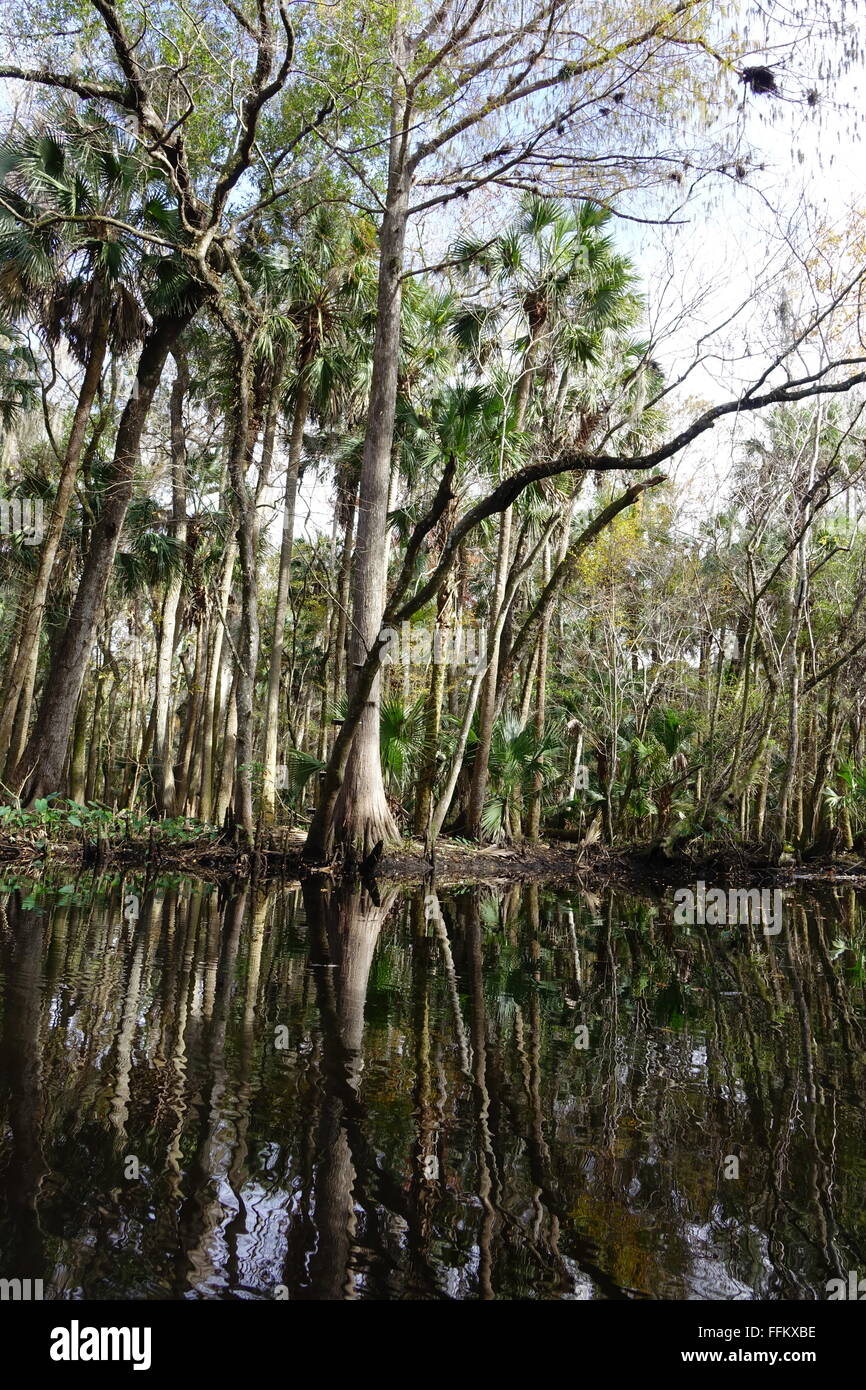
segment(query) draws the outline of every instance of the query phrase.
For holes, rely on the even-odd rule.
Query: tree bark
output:
[[[253,712],[256,669],[259,647],[258,584],[257,566],[258,532],[256,505],[246,477],[255,431],[252,408],[251,344],[245,341],[238,350],[238,388],[235,423],[229,459],[229,475],[237,516],[237,540],[241,572],[241,618],[238,642],[236,684],[237,730],[236,741],[235,812],[238,827],[247,845],[252,845],[254,833],[254,816],[252,782],[254,748],[253,739]]]
[[[499,608],[502,604],[511,556],[512,507],[507,507],[501,515],[495,580],[489,623],[489,665],[482,692],[479,714],[479,726],[467,812],[467,835],[475,840],[481,839],[481,822],[489,775],[489,762],[495,719],[499,669],[499,650],[502,628],[498,621]],[[530,335],[515,393],[511,430],[519,433],[523,428],[535,372],[534,366],[544,322],[543,318],[530,324]]]
[[[103,608],[106,590],[134,485],[144,426],[169,353],[195,312],[192,305],[181,314],[161,317],[153,326],[140,352],[136,380],[118,426],[113,465],[102,510],[95,526],[72,611],[46,680],[36,724],[12,780],[25,804],[31,804],[36,797],[61,790],[69,741],[84,675]]]
[[[171,817],[178,813],[174,773],[171,705],[172,668],[175,649],[178,610],[182,588],[184,565],[178,562],[170,577],[162,603],[157,662],[155,698],[155,719],[153,744],[158,808],[162,815]],[[188,388],[188,373],[183,353],[175,352],[176,373],[170,399],[172,489],[172,527],[173,539],[181,552],[185,551],[187,539],[186,451],[183,424],[184,401]]]
[[[97,321],[91,341],[89,355],[68,438],[50,522],[41,547],[38,568],[19,639],[16,660],[10,665],[3,691],[3,709],[0,715],[0,767],[6,758],[17,712],[25,738],[29,720],[42,620],[52,573],[73,492],[90,414],[102,375],[109,335],[109,318],[107,314]],[[9,768],[15,768],[21,750],[13,750]],[[27,707],[18,711],[22,699]]]
[[[401,81],[398,76],[393,97],[388,197],[380,233],[380,255],[376,328],[373,351],[371,387],[361,473],[352,593],[352,622],[349,635],[348,691],[351,699],[356,690],[358,674],[381,631],[385,600],[387,515],[399,361],[402,278],[410,178],[406,163],[403,124],[407,112]],[[381,840],[387,843],[398,839],[398,831],[385,796],[379,745],[380,669],[375,670],[351,744],[326,839],[356,846],[362,858]],[[401,67],[404,45],[399,31],[395,40],[397,69]],[[324,847],[309,843],[308,850],[317,853]]]
[[[276,772],[282,662],[284,647],[284,635],[290,583],[298,477],[303,445],[303,433],[309,402],[309,384],[302,369],[296,385],[283,514],[282,535],[269,667],[266,705],[261,813],[264,825],[274,824],[275,809]]]

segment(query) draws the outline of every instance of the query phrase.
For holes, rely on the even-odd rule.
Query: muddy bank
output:
[[[703,881],[709,886],[715,884],[735,887],[792,885],[796,883],[850,883],[866,890],[866,862],[860,856],[850,855],[798,863],[775,864],[757,847],[733,847],[703,855],[666,855],[649,845],[607,847],[595,845],[584,851],[560,842],[521,847],[480,849],[444,844],[437,848],[433,870],[436,882],[532,881],[577,882],[586,886],[619,886],[636,891],[660,892],[667,888]],[[431,865],[419,852],[387,855],[381,862],[380,877],[418,883],[431,875]]]
[[[267,878],[346,877],[345,865],[309,866],[302,862],[303,833],[277,830],[251,852],[211,834],[185,843],[154,833],[146,839],[114,837],[95,842],[53,842],[39,845],[24,835],[0,837],[0,874],[5,865],[38,873],[53,867],[75,872],[82,869],[175,872],[206,878]],[[381,858],[374,867],[377,879],[412,884],[434,878],[441,883],[541,880],[573,881],[577,875],[577,854],[571,846],[549,845],[475,848],[442,839],[432,861],[425,857],[421,844],[410,844]]]
[[[438,844],[432,861],[424,855],[422,844],[413,841],[383,856],[374,868],[377,879],[410,884],[432,880],[443,883],[547,881],[553,883],[618,884],[625,888],[658,890],[703,879],[706,883],[739,886],[781,885],[799,882],[851,883],[866,888],[866,861],[855,855],[776,865],[757,847],[732,847],[705,855],[666,855],[646,845],[581,848],[562,841],[501,847],[474,847],[444,838]],[[301,831],[276,830],[254,851],[244,851],[211,832],[183,843],[153,831],[147,839],[122,837],[101,840],[41,843],[23,835],[0,836],[0,874],[6,866],[37,873],[59,868],[72,873],[85,869],[185,874],[210,879],[345,877],[340,865],[311,868],[301,862],[304,837]]]

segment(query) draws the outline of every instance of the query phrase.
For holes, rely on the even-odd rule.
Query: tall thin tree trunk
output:
[[[52,573],[70,504],[91,410],[99,386],[108,342],[109,318],[107,313],[99,317],[90,340],[89,354],[66,446],[49,526],[41,545],[38,566],[22,626],[15,660],[9,667],[3,689],[0,716],[0,768],[7,757],[16,712],[26,739],[35,677],[42,621]],[[9,770],[16,767],[22,751],[19,747],[8,760]]]
[[[334,705],[338,705],[343,693],[347,652],[348,607],[354,551],[354,537],[357,512],[357,491],[346,503],[347,510],[344,543],[341,559],[337,590],[336,625],[334,640],[334,665],[332,695]]]
[[[87,756],[87,732],[89,720],[89,700],[86,686],[82,691],[76,714],[71,747],[68,782],[69,796],[72,801],[83,804],[85,799],[85,791]]]
[[[251,343],[238,344],[237,363],[238,374],[235,425],[229,459],[229,474],[237,518],[237,538],[241,572],[241,613],[236,680],[237,729],[236,744],[235,809],[237,824],[247,844],[253,844],[254,816],[252,782],[254,748],[253,707],[259,636],[257,555],[258,531],[255,500],[246,478],[247,465],[251,456],[255,426],[252,416]]]
[[[537,739],[540,741],[544,732],[546,709],[546,687],[548,644],[551,612],[548,607],[543,616],[538,637],[538,647],[536,685],[536,701],[534,715],[534,726]],[[543,781],[543,774],[540,770],[535,773],[528,811],[527,836],[532,843],[538,840],[540,830]],[[550,546],[545,546],[544,554],[543,579],[546,586],[550,579]]]
[[[481,838],[481,821],[489,775],[489,761],[494,726],[500,638],[502,624],[499,620],[511,561],[511,537],[513,509],[509,507],[501,513],[496,566],[487,639],[489,663],[482,690],[479,709],[478,733],[467,812],[467,834],[472,840]]]
[[[284,647],[284,635],[290,583],[298,477],[303,445],[303,433],[309,402],[309,385],[303,366],[296,385],[287,472],[277,590],[274,615],[266,701],[262,793],[262,820],[265,825],[273,824],[275,816],[276,772],[282,662]]]
[[[107,484],[105,502],[94,530],[71,613],[46,680],[35,726],[12,779],[26,805],[42,794],[61,791],[69,741],[84,675],[104,605],[105,595],[135,481],[144,427],[167,357],[195,311],[191,304],[181,315],[163,317],[155,323],[141,350],[134,387],[122,414],[116,438],[113,467]]]
[[[177,813],[175,780],[174,776],[171,704],[172,668],[175,649],[178,610],[182,588],[184,567],[183,558],[187,540],[186,450],[183,423],[184,402],[188,388],[188,372],[184,355],[175,351],[176,373],[171,393],[170,409],[172,486],[172,535],[180,554],[176,565],[169,578],[161,608],[155,691],[155,718],[153,747],[158,808],[163,815],[171,817]]]
[[[792,555],[791,574],[787,603],[788,625],[787,683],[789,694],[786,765],[780,790],[776,824],[776,836],[780,849],[784,849],[787,837],[793,791],[797,775],[800,752],[800,730],[801,664],[798,642],[808,600],[809,567],[808,562],[808,545],[809,525],[804,525],[798,546]],[[823,404],[819,398],[815,415],[815,440],[810,462],[804,508],[809,506],[819,457],[823,416]]]
[[[237,737],[237,694],[238,672],[236,667],[234,674],[226,706],[224,728],[221,749],[221,759],[220,778],[217,792],[215,820],[219,825],[223,822],[232,797],[235,780],[235,768]]]
[[[499,654],[502,626],[498,621],[499,609],[502,603],[511,560],[512,507],[501,513],[494,588],[488,627],[489,666],[481,696],[478,733],[467,812],[467,833],[471,839],[481,839],[481,821],[489,775],[489,761],[495,720],[499,665]],[[530,324],[530,340],[525,352],[522,368],[515,392],[512,429],[518,432],[523,428],[535,372],[534,364],[544,322],[542,318]]]
[[[430,684],[425,703],[424,749],[416,786],[414,812],[414,828],[416,835],[426,836],[432,813],[433,792],[436,778],[442,710],[448,664],[455,629],[454,604],[456,578],[452,570],[437,592],[437,607]],[[453,523],[456,513],[456,504],[451,501],[440,523],[441,534],[445,536]]]
[[[192,814],[189,805],[190,793],[197,785],[193,761],[198,727],[202,717],[204,702],[205,658],[206,654],[204,625],[200,622],[197,628],[194,666],[192,680],[188,692],[186,716],[180,742],[176,789],[176,814]]]
[[[222,661],[224,645],[224,625],[228,608],[236,551],[236,544],[231,540],[227,545],[223,563],[223,569],[214,611],[214,630],[210,653],[204,714],[202,725],[201,763],[199,799],[199,818],[206,823],[210,823],[214,798],[214,747],[218,737],[221,696]]]

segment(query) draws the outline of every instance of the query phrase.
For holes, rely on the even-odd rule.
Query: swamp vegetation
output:
[[[752,842],[769,856],[861,851],[866,822],[866,757],[861,689],[864,660],[862,214],[852,204],[831,225],[803,199],[796,218],[767,174],[766,152],[793,123],[815,159],[834,120],[856,138],[856,115],[804,80],[807,55],[842,82],[857,66],[856,28],[816,13],[773,32],[791,58],[786,79],[746,61],[746,37],[707,5],[531,4],[502,40],[500,3],[399,6],[163,5],[97,1],[6,14],[8,102],[0,158],[0,287],[3,450],[0,759],[5,854],[29,853],[51,839],[104,848],[120,837],[226,838],[244,851],[299,838],[308,864],[367,859],[410,839],[429,853],[442,833],[473,843],[534,843],[549,830],[608,845],[644,841],[672,850]],[[745,287],[708,274],[699,228],[761,208],[764,260]]]
[[[51,1299],[819,1300],[864,1264],[864,1008],[866,852],[866,195],[858,146],[863,4],[697,0],[335,0],[0,0],[0,1278],[41,1280]]]

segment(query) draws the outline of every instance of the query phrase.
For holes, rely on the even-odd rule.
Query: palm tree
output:
[[[318,397],[318,410],[327,410],[326,402],[334,383],[322,359],[335,356],[334,348],[348,341],[352,320],[371,297],[375,275],[375,232],[368,219],[341,216],[328,206],[318,209],[301,244],[287,257],[272,264],[268,277],[277,315],[283,315],[294,330],[294,352],[287,404],[290,417],[290,428],[277,589],[272,630],[264,724],[262,819],[268,825],[274,820],[280,686],[293,545],[295,509],[305,427],[313,398]]]
[[[71,613],[53,655],[40,700],[38,715],[26,746],[7,780],[29,802],[40,795],[59,791],[86,667],[103,609],[106,590],[132,494],[143,431],[168,356],[201,303],[205,291],[177,249],[185,237],[178,213],[168,205],[163,176],[109,144],[117,131],[88,117],[75,117],[82,129],[95,129],[92,154],[96,164],[117,172],[106,185],[106,200],[115,198],[118,190],[130,190],[130,210],[125,222],[151,228],[163,244],[157,251],[137,255],[138,298],[126,290],[118,297],[109,293],[113,283],[125,280],[124,266],[133,255],[133,235],[128,243],[113,237],[111,224],[98,221],[103,240],[93,230],[82,251],[103,274],[97,304],[108,300],[107,335],[112,333],[112,322],[128,322],[135,307],[134,326],[123,330],[118,339],[120,347],[141,341],[130,392],[117,426],[112,464],[107,472],[98,518],[93,529]],[[64,206],[51,216],[50,226],[88,230],[90,223],[70,220],[79,217]],[[26,220],[9,204],[14,221]],[[87,422],[85,415],[80,420],[82,439]],[[69,492],[74,478],[68,469]],[[140,183],[132,176],[140,170]]]
[[[510,430],[519,434],[524,428],[532,392],[545,358],[553,362],[564,357],[589,365],[602,353],[605,331],[634,319],[634,273],[627,259],[616,253],[611,238],[603,233],[611,214],[593,204],[582,203],[570,210],[558,201],[526,195],[515,224],[489,243],[462,241],[453,248],[467,275],[482,278],[477,290],[482,300],[469,302],[467,317],[478,326],[479,343],[495,329],[499,336],[512,334],[517,373],[513,382]],[[501,514],[488,643],[489,665],[481,696],[477,748],[467,814],[468,834],[479,839],[495,713],[499,654],[496,621],[504,596],[512,555],[512,511],[510,507]],[[498,301],[488,308],[490,290],[496,290]]]
[[[380,725],[380,743],[382,766],[387,788],[392,795],[401,796],[409,783],[411,773],[422,751],[425,733],[424,723],[425,701],[423,697],[407,705],[397,696],[382,701]]]
[[[469,471],[482,468],[496,446],[501,426],[501,399],[483,383],[459,381],[437,394],[427,412],[412,411],[407,403],[398,419],[404,454],[416,474],[440,475],[445,468],[450,469],[458,488]],[[447,669],[443,658],[448,636],[458,619],[455,611],[456,581],[453,570],[444,580],[436,595],[435,633],[436,638],[425,705],[425,736],[415,789],[414,828],[417,835],[427,835],[431,816]],[[456,499],[447,507],[429,540],[434,564],[454,519]]]
[[[52,512],[22,624],[16,662],[10,666],[3,693],[3,712],[0,718],[0,761],[14,768],[23,750],[10,744],[15,725],[26,736],[35,677],[43,613],[78,470],[90,414],[102,376],[107,350],[124,353],[143,337],[146,323],[136,288],[137,264],[130,244],[100,223],[77,220],[107,212],[126,214],[141,180],[140,165],[115,144],[115,130],[97,117],[62,108],[34,130],[7,139],[0,150],[0,306],[21,322],[35,321],[50,348],[64,340],[83,372],[64,450]]]
[[[33,352],[21,330],[13,324],[0,322],[0,442],[12,433],[22,417],[33,408],[37,401],[39,384]]]
[[[544,787],[559,779],[550,759],[563,750],[563,740],[560,730],[545,726],[540,733],[533,722],[524,723],[519,714],[513,713],[495,722],[489,764],[494,793],[486,801],[482,816],[483,829],[493,839],[512,839],[520,830],[520,802],[540,778]]]

